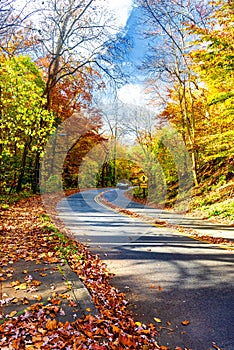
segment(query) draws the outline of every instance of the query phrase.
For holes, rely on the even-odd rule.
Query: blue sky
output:
[[[133,39],[133,49],[130,54],[130,58],[133,63],[137,65],[138,64],[140,64],[146,52],[147,48],[147,44],[146,39],[143,38],[142,29],[140,23],[141,12],[139,8],[135,7],[133,7],[125,27],[126,32],[129,37]]]
[[[147,103],[147,97],[144,98],[144,81],[145,77],[142,72],[138,68],[141,64],[147,51],[148,41],[143,37],[141,24],[140,23],[140,19],[142,15],[141,11],[138,7],[133,7],[130,13],[125,25],[124,30],[125,35],[130,39],[132,44],[132,48],[126,57],[126,61],[123,67],[130,76],[129,83],[122,87],[119,91],[119,98],[125,103],[129,103],[138,104],[142,105]]]

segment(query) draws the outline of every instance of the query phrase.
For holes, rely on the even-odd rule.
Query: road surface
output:
[[[153,226],[134,218],[119,214],[99,204],[97,200],[98,190],[90,190],[72,196],[61,201],[57,208],[59,217],[73,233],[77,240],[84,243],[88,243],[90,251],[100,254],[110,270],[115,273],[112,283],[115,287],[124,292],[129,303],[129,308],[135,313],[135,319],[144,323],[156,323],[160,332],[159,343],[173,349],[177,346],[188,349],[199,350],[214,350],[213,343],[223,350],[234,350],[234,316],[233,251],[226,250],[213,245],[192,239],[171,228]],[[122,191],[116,189],[106,194],[108,199],[118,205],[129,208],[134,211],[146,211],[152,215],[164,215],[158,211],[143,207],[126,199]],[[233,230],[228,227],[221,228],[232,238]],[[164,213],[168,220],[183,220],[180,218],[172,218],[169,213]],[[189,218],[190,226],[202,225],[199,221],[194,222]],[[212,227],[215,235],[221,227]],[[188,218],[183,223],[188,226]]]

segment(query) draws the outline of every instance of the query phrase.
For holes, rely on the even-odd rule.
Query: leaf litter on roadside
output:
[[[27,309],[22,313],[17,313],[14,309],[7,319],[2,319],[0,326],[0,343],[1,349],[12,349],[16,350],[31,349],[95,349],[99,350],[124,349],[160,349],[157,340],[157,332],[153,324],[146,325],[134,320],[127,306],[125,295],[117,290],[110,284],[110,280],[113,275],[107,270],[106,266],[100,259],[98,255],[91,254],[85,246],[72,240],[69,235],[65,245],[71,244],[77,248],[77,254],[70,253],[66,258],[71,268],[79,277],[87,287],[97,308],[99,313],[95,315],[88,314],[71,322],[62,323],[56,320],[56,315],[64,313],[57,296],[48,300],[47,304],[41,303],[39,295],[35,304],[28,306],[27,295],[21,300]],[[1,244],[0,259],[0,276],[4,279],[12,279],[12,287],[26,291],[28,287],[36,287],[43,282],[43,276],[46,272],[42,272],[42,282],[30,278],[26,269],[22,273],[26,276],[23,281],[14,281],[14,271],[10,268],[19,259],[30,261],[53,263],[62,262],[56,247],[62,244],[56,236],[51,237],[51,232],[43,227],[40,217],[45,214],[39,195],[29,199],[23,200],[11,206],[9,210],[0,212],[2,219],[0,229],[0,240]],[[67,234],[65,228],[60,224],[59,229]],[[76,257],[82,253],[82,260]]]

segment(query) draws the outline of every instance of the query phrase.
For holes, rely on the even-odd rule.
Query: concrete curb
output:
[[[88,314],[97,315],[98,312],[87,289],[77,275],[71,269],[67,264],[39,263],[32,261],[18,260],[17,262],[4,268],[4,276],[5,280],[1,281],[1,292],[2,294],[0,303],[2,316],[0,320],[4,320],[25,312],[31,305],[42,302],[42,306],[50,303],[50,300],[57,299],[60,301],[61,312],[56,317],[57,320],[63,322],[72,322]]]

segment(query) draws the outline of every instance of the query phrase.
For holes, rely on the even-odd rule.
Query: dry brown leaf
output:
[[[46,323],[46,328],[49,330],[53,330],[57,329],[57,321],[55,319],[51,320],[53,319],[49,319]]]
[[[42,282],[41,281],[33,280],[31,283],[32,285],[36,287],[41,285]]]
[[[29,301],[25,296],[22,300],[22,304],[26,305],[29,304]]]

